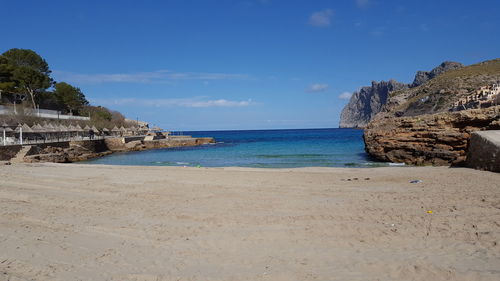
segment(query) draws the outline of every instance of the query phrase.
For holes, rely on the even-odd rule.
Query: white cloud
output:
[[[340,97],[338,98],[342,99],[347,100],[351,98],[352,94],[351,92],[344,92],[338,96]]]
[[[210,100],[205,97],[194,97],[192,98],[180,98],[158,99],[149,99],[129,98],[107,99],[92,99],[91,102],[95,104],[106,106],[129,105],[139,106],[146,107],[188,107],[193,108],[216,107],[242,107],[249,106],[255,104],[251,99],[246,100],[242,101],[234,101],[223,99],[214,99]]]
[[[356,0],[356,4],[358,8],[365,8],[369,6],[370,4],[370,0]]]
[[[315,12],[310,16],[309,20],[309,24],[314,26],[325,27],[330,26],[331,24],[331,19],[334,13],[335,12],[331,9],[326,9],[321,11]]]
[[[82,74],[56,70],[52,72],[56,80],[84,84],[116,83],[169,83],[176,80],[216,80],[239,79],[247,79],[251,77],[243,74],[211,73],[183,72],[175,72],[168,70],[161,70],[149,72],[126,73],[108,74]]]
[[[312,84],[307,90],[307,92],[322,92],[328,89],[329,85],[327,84]]]

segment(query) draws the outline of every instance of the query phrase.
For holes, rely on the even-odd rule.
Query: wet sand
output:
[[[339,168],[269,169],[154,167],[108,166],[46,163],[0,166],[0,280],[500,280],[500,174],[459,168],[431,167],[410,168],[406,167],[362,169]],[[409,183],[418,178],[422,183]]]

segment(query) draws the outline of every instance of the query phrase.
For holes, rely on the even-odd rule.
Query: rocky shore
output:
[[[216,142],[213,138],[195,138],[188,136],[172,136],[162,139],[156,139],[148,140],[144,137],[135,136],[137,137],[118,137],[95,140],[69,141],[30,145],[26,146],[10,146],[0,147],[0,160],[15,162],[29,162],[27,163],[40,162],[67,163],[82,161],[107,155],[116,152],[139,151],[151,149],[155,149],[176,147],[197,146]]]
[[[421,115],[416,117],[384,118],[372,121],[367,127],[364,134],[364,138],[366,150],[370,155],[381,161],[400,162],[417,165],[424,165],[429,164],[436,165],[463,164],[466,158],[471,132],[482,130],[500,130],[500,106],[494,107],[436,114]]]

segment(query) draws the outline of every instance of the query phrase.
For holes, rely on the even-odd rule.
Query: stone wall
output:
[[[144,136],[130,136],[128,137],[123,137],[123,141],[124,143],[128,143],[134,141],[140,141],[144,140]]]
[[[403,162],[408,164],[421,165],[431,164],[436,165],[463,164],[466,158],[469,145],[470,134],[475,131],[500,129],[500,106],[483,109],[479,109],[456,112],[450,112],[431,115],[422,115],[414,117],[386,118],[372,121],[365,130],[364,134],[365,148],[370,155],[379,160],[393,162]]]
[[[467,155],[467,159],[466,163],[468,167],[496,172],[500,172],[500,130],[493,130],[491,131],[486,131],[476,132],[472,133],[470,141],[470,146]]]
[[[104,140],[108,149],[112,151],[122,151],[124,148],[124,144],[123,138],[107,138]]]
[[[185,138],[183,139],[164,139],[148,141],[145,141],[144,144],[147,149],[167,148],[172,147],[194,146],[199,145],[196,138]]]
[[[199,145],[210,144],[215,143],[215,139],[211,137],[200,137],[202,138],[197,138],[197,142],[196,140],[197,145]]]

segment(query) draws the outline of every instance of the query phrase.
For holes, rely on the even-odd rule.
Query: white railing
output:
[[[107,138],[111,138],[115,136],[95,136],[91,138],[88,136],[63,136],[47,138],[40,137],[34,138],[33,137],[23,138],[22,143],[19,137],[5,137],[5,143],[3,139],[0,134],[0,146],[21,145],[39,144],[48,143],[53,143],[69,141],[95,140],[101,140]]]
[[[74,120],[89,121],[90,117],[79,116],[67,115],[63,115],[60,111],[43,109],[37,109],[37,110],[25,108],[23,111],[25,115],[33,116],[43,118],[53,119],[68,120]],[[7,107],[0,104],[0,115],[16,115],[20,113],[13,107]]]

